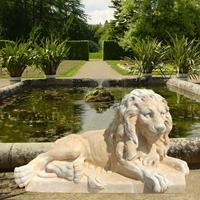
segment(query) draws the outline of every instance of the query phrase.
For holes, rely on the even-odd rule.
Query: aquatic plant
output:
[[[110,102],[111,100],[111,103],[114,99],[114,96],[110,93],[112,92],[110,92],[104,88],[95,88],[94,90],[87,92],[87,94],[85,96],[85,101],[88,102]]]

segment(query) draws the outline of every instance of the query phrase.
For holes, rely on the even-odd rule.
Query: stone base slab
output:
[[[149,193],[148,189],[144,188],[144,184],[140,181],[132,180],[134,179],[127,178],[119,174],[112,172],[104,172],[104,173],[93,170],[90,169],[91,177],[83,176],[80,183],[77,184],[71,181],[61,178],[41,178],[36,175],[26,187],[26,191],[35,192],[61,193]],[[167,181],[168,187],[167,191],[164,193],[180,193],[185,192],[186,183],[184,174],[178,171],[169,168],[163,173],[162,166],[157,172],[165,177]]]

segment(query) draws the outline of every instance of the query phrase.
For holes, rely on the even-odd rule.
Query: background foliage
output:
[[[184,35],[190,39],[196,38],[200,38],[200,28],[199,24],[200,20],[200,2],[197,0],[189,0],[191,1],[183,0],[144,0],[140,1],[136,0],[112,0],[113,6],[112,6],[115,10],[114,14],[115,18],[110,24],[110,28],[112,28],[111,35],[115,34],[115,37],[120,41],[122,46],[127,49],[128,48],[130,49],[134,38],[138,38],[142,39],[147,37],[155,38],[161,41],[165,42],[171,39],[169,35],[181,37]]]

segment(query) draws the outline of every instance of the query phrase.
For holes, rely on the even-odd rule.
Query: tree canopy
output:
[[[18,39],[26,39],[29,35],[32,30],[36,27],[40,27],[43,36],[47,36],[50,34],[57,35],[58,37],[74,39],[86,39],[85,34],[88,30],[88,26],[86,22],[86,14],[84,13],[83,6],[80,0],[25,0],[1,0],[0,15],[0,38],[3,39],[17,40]]]
[[[111,34],[112,36],[114,32],[115,37],[119,40],[124,47],[128,47],[130,42],[132,42],[133,38],[141,38],[149,37],[158,39],[160,41],[166,41],[170,39],[170,35],[176,35],[182,37],[183,35],[189,38],[200,38],[200,2],[197,0],[158,0],[112,0],[113,7],[115,10],[114,15],[115,19],[110,23],[110,28],[112,28]]]

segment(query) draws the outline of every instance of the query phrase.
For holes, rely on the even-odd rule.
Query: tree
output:
[[[123,13],[130,13],[130,10],[133,11],[129,19],[128,23],[128,27],[121,42],[126,48],[131,43],[134,37],[139,38],[144,38],[149,37],[156,38],[160,41],[165,41],[169,40],[169,35],[176,35],[180,36],[184,35],[189,38],[200,38],[200,28],[199,24],[200,20],[200,4],[198,0],[193,0],[189,1],[185,0],[145,0],[141,1],[133,0],[134,1],[127,0],[123,0],[121,6],[122,6],[120,15],[123,15]]]
[[[119,39],[123,37],[124,37],[125,32],[128,30],[129,26],[129,24],[132,19],[135,15],[135,6],[137,6],[137,2],[136,4],[135,1],[125,0],[113,0],[111,1],[113,5],[110,7],[115,9],[114,14],[114,18],[115,18],[112,22],[111,20],[113,30],[113,34],[114,32],[116,38]]]
[[[30,19],[29,12],[29,6],[27,2],[28,1],[14,0],[1,0],[0,13],[0,38],[3,39],[9,39],[13,40],[19,38],[21,38],[29,33],[31,29]]]
[[[100,35],[99,44],[101,47],[103,42],[103,41],[108,40],[115,40],[116,38],[116,34],[114,32],[114,28],[113,28],[114,26],[113,22],[110,22],[110,24],[107,20],[104,25],[98,29],[100,30],[97,31],[97,34]]]
[[[84,39],[85,35],[85,31],[87,31],[88,27],[86,21],[86,16],[84,12],[83,7],[80,0],[25,0],[1,0],[0,15],[0,33],[2,39],[9,39],[11,40],[24,39],[28,38],[30,31],[36,27],[40,27],[41,35],[47,37],[52,34],[63,39],[69,38],[74,39]]]

